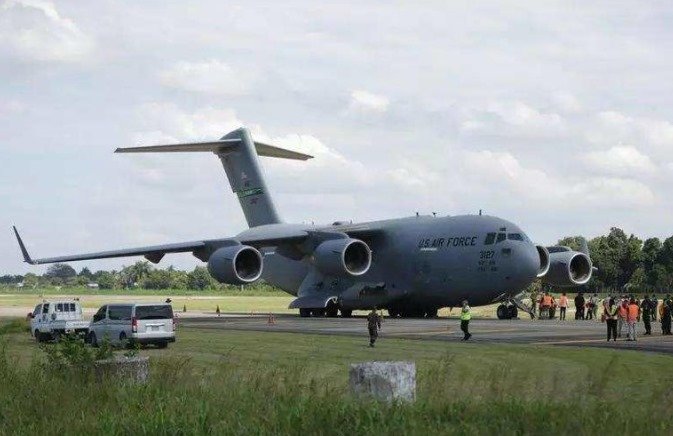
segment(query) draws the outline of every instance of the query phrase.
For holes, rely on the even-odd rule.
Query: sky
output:
[[[672,211],[673,170],[673,8],[669,2],[607,1],[586,2],[360,1],[95,1],[0,0],[0,273],[42,272],[44,268],[24,265],[10,226],[17,225],[33,258],[235,235],[247,226],[218,160],[212,154],[113,155],[115,147],[215,139],[240,126],[249,127],[255,139],[315,155],[307,162],[261,158],[270,191],[284,222],[327,223],[338,220],[362,221],[425,214],[453,215],[483,212],[516,222],[537,243],[552,244],[565,235],[597,236],[616,226],[642,237],[673,235]],[[109,269],[136,262],[135,258],[74,263],[74,268]],[[190,268],[200,263],[189,254],[167,255],[160,265]]]

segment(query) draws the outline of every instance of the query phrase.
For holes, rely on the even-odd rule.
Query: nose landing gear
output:
[[[536,318],[534,312],[518,298],[514,297],[515,298],[506,298],[498,307],[496,313],[498,319],[518,319],[518,311],[520,310],[529,314],[532,319]]]
[[[496,313],[498,319],[514,319],[518,318],[518,309],[515,304],[511,304],[501,303],[498,307]]]

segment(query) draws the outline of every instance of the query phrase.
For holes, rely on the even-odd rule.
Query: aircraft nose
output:
[[[541,262],[540,259],[540,255],[536,247],[531,244],[526,244],[525,246],[519,247],[517,259],[517,276],[522,286],[526,286],[536,278],[540,269]]]

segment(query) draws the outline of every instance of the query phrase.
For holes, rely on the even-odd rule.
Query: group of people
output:
[[[554,319],[557,308],[559,311],[559,320],[565,320],[568,307],[569,307],[569,298],[565,292],[561,294],[557,301],[550,292],[545,292],[539,296],[534,294],[531,296],[532,308],[533,314],[538,316],[541,319]],[[593,294],[589,298],[585,298],[583,293],[579,292],[574,299],[575,311],[575,320],[587,320],[596,319],[598,310],[599,302],[597,294]]]
[[[673,301],[670,295],[666,295],[661,304],[657,300],[656,296],[645,295],[642,301],[638,300],[634,295],[628,296],[623,295],[620,297],[610,296],[604,300],[603,305],[604,311],[603,318],[607,324],[607,340],[615,340],[622,335],[625,326],[627,329],[627,340],[632,341],[637,340],[636,327],[636,323],[642,321],[644,325],[645,331],[644,335],[652,335],[652,321],[657,321],[658,317],[661,324],[662,335],[672,335],[671,326],[673,310]]]

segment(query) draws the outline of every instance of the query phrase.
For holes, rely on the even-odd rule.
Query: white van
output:
[[[161,348],[165,348],[169,342],[175,342],[175,325],[172,305],[164,303],[140,303],[136,304],[110,304],[102,306],[93,317],[89,327],[88,342],[96,346],[106,337],[113,345],[124,346],[130,343],[147,344],[154,344]]]
[[[51,339],[58,340],[64,334],[77,333],[75,334],[87,335],[90,322],[83,320],[82,309],[79,301],[68,300],[66,301],[44,301],[36,306],[34,310],[30,315],[31,332],[37,342],[42,342]]]

